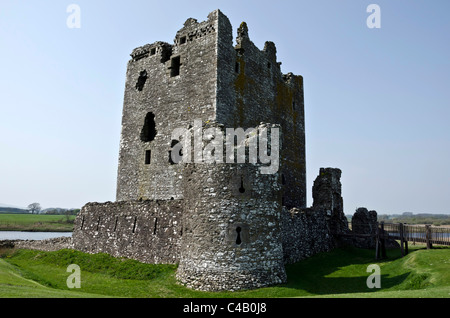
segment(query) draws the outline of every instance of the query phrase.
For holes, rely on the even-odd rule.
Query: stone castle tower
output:
[[[135,49],[128,64],[124,103],[117,189],[117,200],[166,200],[183,198],[183,181],[180,177],[183,167],[170,164],[169,153],[172,146],[171,135],[175,128],[192,126],[196,118],[205,122],[217,122],[228,128],[248,128],[258,126],[261,122],[281,125],[285,147],[280,155],[282,159],[282,172],[286,185],[283,190],[286,206],[304,207],[306,203],[305,142],[303,93],[302,76],[282,75],[273,43],[267,42],[262,52],[250,41],[246,24],[242,23],[238,30],[237,45],[233,46],[233,31],[228,18],[218,10],[209,14],[207,21],[199,23],[194,19],[188,19],[181,30],[177,32],[174,45],[158,42]]]
[[[331,248],[332,244],[326,211],[318,209],[306,209],[306,178],[303,79],[290,73],[282,74],[273,42],[266,42],[263,50],[258,49],[250,40],[247,26],[244,22],[239,26],[235,45],[231,24],[223,13],[216,9],[203,23],[190,18],[177,33],[173,45],[163,42],[157,42],[134,49],[127,69],[120,146],[116,202],[86,204],[77,218],[73,238],[75,248],[91,253],[102,252],[133,258],[150,263],[178,263],[177,279],[188,287],[203,290],[233,290],[278,284],[286,281],[285,264]],[[200,136],[202,146],[208,141],[217,141],[216,136],[204,138],[212,127],[226,136],[227,128],[264,130],[268,132],[268,139],[272,140],[274,128],[279,129],[279,161],[276,170],[269,174],[261,173],[263,166],[259,152],[256,161],[230,162],[224,160],[231,154],[209,152],[217,161],[209,163],[194,161],[173,162],[174,150],[185,159],[205,155],[204,148],[176,148],[179,144],[190,145],[192,137]],[[340,197],[340,186],[332,185],[326,190],[335,197]],[[232,145],[224,143],[236,154],[239,148],[232,137]],[[188,135],[173,137],[176,129],[183,129]],[[245,141],[246,146],[259,137],[250,134]],[[248,149],[244,158],[251,158]]]

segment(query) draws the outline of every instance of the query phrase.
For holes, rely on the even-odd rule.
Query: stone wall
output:
[[[90,253],[107,253],[116,257],[126,257],[149,263],[162,263],[173,264],[179,262],[179,251],[182,232],[181,218],[182,214],[182,201],[173,200],[171,201],[137,201],[94,203],[89,203],[84,206],[77,217],[75,222],[73,236],[73,245],[75,249]]]
[[[356,235],[351,237],[347,241],[351,240],[350,244],[354,246],[359,248],[372,249],[376,249],[376,240],[377,228],[379,225],[377,218],[377,212],[373,210],[369,210],[365,207],[361,207],[356,209],[351,221],[352,225],[352,229],[351,233]],[[398,248],[401,246],[393,239],[385,238],[385,246],[388,248]],[[369,235],[373,235],[370,237],[357,237],[358,234]],[[388,232],[383,232],[380,227],[379,231],[381,235],[388,235]]]
[[[327,219],[330,232],[334,235],[344,234],[349,232],[347,219],[344,213],[344,207],[342,193],[342,186],[340,181],[342,172],[337,168],[320,168],[318,177],[315,179],[312,190],[313,202],[313,209],[323,211]]]
[[[9,248],[30,249],[34,250],[47,251],[57,251],[63,249],[73,249],[72,238],[70,237],[58,237],[54,238],[42,240],[8,240],[0,241],[0,248],[4,247]]]
[[[311,208],[298,209],[296,208],[289,210],[283,207],[281,222],[283,248],[284,260],[285,264],[291,264],[299,261],[318,253],[330,251],[334,246],[332,237],[328,225],[326,214],[322,211]]]

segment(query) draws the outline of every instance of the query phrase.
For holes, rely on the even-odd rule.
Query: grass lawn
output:
[[[3,250],[0,262],[0,297],[96,297],[165,298],[257,298],[316,297],[377,297],[401,298],[414,297],[450,297],[450,248],[438,248],[430,250],[414,247],[406,257],[400,259],[398,250],[388,250],[388,259],[375,262],[373,251],[352,248],[338,249],[328,253],[322,253],[287,267],[288,280],[287,284],[253,290],[236,292],[220,292],[216,293],[193,291],[177,284],[175,278],[176,266],[143,264],[133,260],[113,258],[105,254],[92,255],[70,250],[63,250],[55,252],[46,252],[27,250]],[[370,273],[366,271],[369,264],[379,264],[381,271],[381,289],[369,289],[365,283]],[[66,270],[69,264],[78,264],[81,270],[81,289],[69,289],[65,283],[70,274]]]
[[[50,215],[28,214],[0,214],[0,231],[38,231],[71,232],[73,229],[73,223],[75,216],[71,214],[68,218],[64,215]]]

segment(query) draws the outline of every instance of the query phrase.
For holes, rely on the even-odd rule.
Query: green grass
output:
[[[27,250],[3,251],[0,261],[0,297],[93,297],[170,298],[229,298],[326,297],[387,297],[391,298],[420,297],[450,297],[450,248],[438,248],[430,250],[414,247],[406,257],[400,259],[398,250],[388,250],[388,259],[376,262],[373,251],[351,248],[337,249],[328,253],[322,253],[287,267],[288,280],[287,284],[253,290],[236,292],[223,292],[215,293],[194,291],[177,284],[175,278],[176,266],[143,264],[133,260],[114,258],[105,254],[92,255],[70,250],[63,250],[55,252],[47,252]],[[365,271],[370,264],[378,264],[381,269],[381,289],[369,289],[366,285],[367,277],[371,274]],[[70,274],[66,270],[69,264],[78,264],[81,269],[81,289],[69,289],[65,283]]]
[[[75,215],[70,215],[67,223],[67,217],[64,215],[50,215],[28,214],[0,214],[0,231],[42,231],[69,232],[73,230],[73,222],[75,218]]]

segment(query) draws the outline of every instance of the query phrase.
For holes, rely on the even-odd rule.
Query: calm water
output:
[[[0,240],[40,240],[59,237],[69,237],[73,236],[71,232],[31,232],[11,231],[0,231]]]

